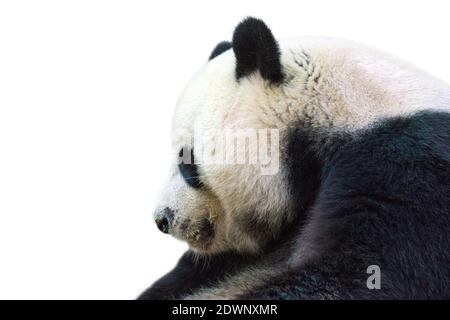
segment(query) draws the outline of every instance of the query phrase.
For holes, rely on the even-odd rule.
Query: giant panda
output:
[[[212,52],[208,61],[188,84],[177,102],[172,131],[173,162],[167,183],[163,188],[154,215],[159,230],[189,243],[189,249],[181,258],[175,268],[140,295],[141,299],[450,299],[450,88],[446,84],[411,65],[372,48],[345,40],[317,37],[306,37],[277,41],[262,19],[247,17],[235,28],[231,42],[220,42]],[[262,163],[236,163],[199,161],[204,155],[217,153],[225,131],[270,129],[277,141],[267,134],[268,149],[278,150],[275,169],[268,173]],[[371,269],[379,272],[378,285],[370,286]],[[240,152],[256,152],[247,148],[236,148],[234,156]]]

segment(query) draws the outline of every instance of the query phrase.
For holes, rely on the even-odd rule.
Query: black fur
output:
[[[195,163],[194,154],[193,148],[184,147],[180,150],[179,155],[180,159],[182,159],[180,163],[178,164],[179,170],[182,176],[188,185],[194,188],[199,188],[203,185],[199,177],[198,168]],[[190,152],[190,158],[187,160],[184,159],[184,152]]]
[[[211,60],[218,56],[224,52],[232,48],[232,46],[231,42],[227,41],[223,41],[216,45],[216,47],[215,47],[210,55],[208,60]]]
[[[244,257],[231,254],[224,260],[214,256],[205,273],[200,270],[201,265],[181,261],[177,267],[147,291],[141,298],[179,298],[202,287],[211,287],[227,275],[239,272],[260,261],[282,261],[295,254],[300,248],[286,245],[304,234],[309,234],[307,241],[319,250],[319,255],[301,266],[274,278],[262,286],[240,297],[248,299],[450,299],[450,113],[424,112],[408,118],[395,118],[383,121],[366,130],[351,134],[334,135],[309,129],[306,124],[299,124],[292,132],[288,147],[289,161],[285,164],[290,170],[290,183],[292,191],[299,201],[299,211],[306,215],[306,223],[302,226],[298,225],[292,233],[284,233],[284,238],[274,242],[267,250],[266,254],[259,257]],[[378,265],[381,269],[381,290],[369,290],[365,284],[369,275],[365,272],[370,265]]]
[[[278,83],[282,81],[283,77],[278,44],[271,31],[262,20],[250,17],[248,17],[239,24],[234,31],[232,43],[237,62],[236,69],[236,74],[237,80],[254,72],[259,71],[263,78],[274,83]]]
[[[143,293],[142,293],[138,299],[145,300],[153,300],[178,299],[194,292],[201,287],[206,286],[213,286],[220,280],[224,278],[227,274],[235,272],[249,265],[253,261],[252,257],[240,255],[229,252],[215,256],[207,257],[196,257],[194,253],[188,251],[182,257],[174,269],[159,280]]]

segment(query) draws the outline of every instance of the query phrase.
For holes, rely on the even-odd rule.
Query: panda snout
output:
[[[174,211],[171,209],[167,207],[166,207],[155,215],[155,222],[159,230],[164,233],[167,234],[169,233],[170,227],[173,220],[174,215]]]

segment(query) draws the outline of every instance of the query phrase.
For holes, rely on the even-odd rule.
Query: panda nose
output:
[[[174,216],[174,212],[170,208],[166,207],[158,213],[155,219],[156,224],[159,230],[164,233],[168,234],[169,233],[170,225],[172,221]]]
[[[169,232],[169,222],[166,216],[161,218],[155,220],[155,221],[159,230],[164,233],[168,234]]]

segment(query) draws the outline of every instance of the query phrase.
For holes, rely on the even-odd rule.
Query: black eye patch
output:
[[[194,188],[201,188],[202,184],[199,177],[197,165],[194,162],[194,156],[193,149],[188,147],[184,147],[179,151],[179,156],[180,160],[178,166],[181,174],[188,185]]]

